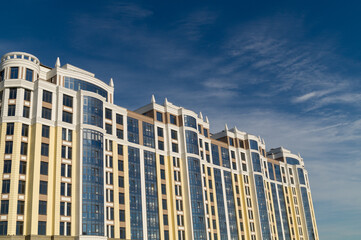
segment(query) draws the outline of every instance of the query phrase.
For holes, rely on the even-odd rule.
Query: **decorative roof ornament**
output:
[[[58,56],[55,64],[55,67],[60,67],[61,66],[60,62],[60,58]]]
[[[156,103],[155,97],[153,93],[152,95],[151,99],[151,103]]]
[[[115,87],[114,86],[113,78],[110,78],[109,86],[111,87]]]

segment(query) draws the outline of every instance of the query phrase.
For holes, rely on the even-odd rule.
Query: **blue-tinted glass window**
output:
[[[6,141],[5,144],[5,154],[12,154],[13,150],[13,141]]]
[[[8,223],[7,221],[0,221],[0,235],[7,235]]]
[[[188,164],[189,184],[191,200],[191,206],[193,225],[193,230],[194,238],[200,240],[207,239],[206,230],[205,213],[204,209],[203,190],[201,173],[200,162],[198,158],[188,157]]]
[[[158,213],[159,215],[158,203],[158,199],[157,176],[157,172],[155,156],[154,152],[144,151],[144,156],[145,178],[146,199],[147,219],[148,239],[160,239],[159,232],[159,220]]]
[[[16,99],[17,95],[17,88],[10,88],[9,91],[9,99]]]
[[[157,121],[163,122],[163,114],[160,112],[156,112],[156,117]]]
[[[38,235],[46,235],[46,222],[44,221],[39,221],[38,224]]]
[[[300,184],[304,184],[305,185],[306,184],[305,179],[304,173],[303,169],[299,168],[297,168],[299,178],[299,182]]]
[[[43,96],[42,100],[45,102],[50,103],[52,103],[52,92],[51,92],[44,90],[43,91]]]
[[[104,163],[103,159],[104,155],[103,150],[103,134],[97,131],[87,129],[83,129],[83,159],[82,180],[83,184],[82,189],[82,207],[83,211],[82,216],[82,234],[87,235],[104,236],[104,178],[103,174],[104,170]],[[71,191],[71,185],[68,184],[67,192]],[[62,191],[65,192],[65,186],[62,186]]]
[[[170,122],[171,124],[175,124],[176,125],[177,124],[177,120],[175,115],[170,114]]]
[[[273,164],[269,162],[268,163],[269,178],[272,180],[275,180],[274,176],[273,167],[272,168]]]
[[[26,101],[30,101],[31,99],[31,91],[27,89],[25,89],[24,92],[24,100]]]
[[[33,70],[27,68],[26,71],[26,80],[32,82],[33,80],[33,74],[34,76],[33,71]]]
[[[219,150],[218,146],[214,144],[211,144],[212,153],[212,157],[213,163],[214,164],[219,166],[220,165]]]
[[[222,181],[221,170],[214,168],[214,176],[215,184],[216,196],[218,211],[219,228],[220,232],[221,239],[228,239],[227,227],[225,211],[224,198],[224,194],[222,185]]]
[[[19,72],[19,68],[17,67],[11,67],[10,70],[10,79],[18,79]]]
[[[123,125],[123,116],[119,114],[116,114],[116,123],[122,125]]]
[[[261,164],[259,154],[257,153],[252,152],[251,155],[252,155],[253,171],[257,172],[261,172]]]
[[[268,215],[267,207],[265,189],[264,191],[263,177],[259,175],[254,175],[258,204],[259,213],[260,217],[261,225],[262,239],[271,239],[270,229]]]
[[[71,108],[73,107],[73,97],[69,96],[64,94],[63,97],[63,105]]]
[[[192,131],[186,130],[185,133],[186,137],[187,153],[199,154],[198,143],[198,138],[197,133]]]
[[[224,179],[226,196],[226,200],[228,211],[229,224],[230,232],[230,236],[232,240],[238,240],[237,223],[236,212],[236,208],[234,200],[234,195],[232,181],[232,175],[229,171],[224,171]]]
[[[15,116],[16,106],[17,105],[8,105],[8,116]]]
[[[273,200],[273,204],[274,208],[275,216],[276,221],[279,240],[284,240],[283,236],[282,225],[279,206],[278,204],[279,202],[278,200],[277,191],[275,183],[271,183],[272,196]]]
[[[249,140],[250,144],[250,148],[254,150],[257,150],[258,152],[258,142],[254,140]]]
[[[301,187],[301,191],[302,199],[304,210],[306,222],[307,227],[307,231],[309,239],[314,240],[315,238],[313,226],[312,219],[311,211],[308,198],[308,193],[306,188],[305,187]]]
[[[226,148],[221,147],[222,163],[223,167],[231,168],[230,167],[230,161],[228,149]]]
[[[140,161],[140,153],[138,148],[128,147],[128,155],[129,187],[130,209],[130,215],[131,235],[131,239],[143,239],[143,218],[142,205],[141,184]]]
[[[208,137],[208,130],[204,128],[203,130],[204,132],[204,136],[207,137]]]
[[[127,120],[128,137],[128,141],[131,142],[139,144],[139,125],[138,120],[130,117],[128,117]]]
[[[83,107],[83,123],[86,124],[93,125],[98,127],[103,128],[103,102],[99,99],[87,96],[84,96]]]
[[[275,164],[274,167],[275,167],[275,171],[276,179],[278,182],[282,182],[282,180],[280,166]]]
[[[63,122],[72,123],[73,117],[72,119],[73,115],[73,114],[69,112],[65,111],[63,111],[62,118],[62,120]]]
[[[4,215],[7,214],[8,214],[9,206],[9,200],[1,200],[1,211],[0,213]]]
[[[3,173],[11,173],[11,169],[12,161],[10,160],[4,160],[4,166]]]
[[[42,118],[46,119],[51,120],[51,109],[44,107],[42,107]]]
[[[103,97],[107,99],[107,91],[102,88],[88,82],[81,80],[73,78],[67,77],[65,77],[64,82],[64,87],[70,89],[77,91],[80,90],[84,90],[96,93]]]
[[[197,129],[197,123],[195,118],[191,116],[185,115],[184,116],[184,126],[191,127],[195,129]]]
[[[39,190],[39,194],[45,194],[46,196],[47,192],[47,186],[48,186],[46,181],[40,181]]]
[[[300,163],[298,162],[300,161],[294,158],[288,157],[286,157],[286,160],[288,164],[295,165],[299,165]]]
[[[143,145],[149,147],[154,148],[155,146],[155,140],[154,129],[154,125],[149,123],[143,122]]]

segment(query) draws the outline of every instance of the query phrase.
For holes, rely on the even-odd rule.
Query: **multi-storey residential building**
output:
[[[58,58],[54,68],[43,66],[35,56],[20,52],[12,52],[2,56],[0,66],[0,170],[1,174],[0,193],[0,238],[25,239],[178,239],[212,240],[237,239],[318,239],[318,235],[307,172],[302,158],[283,148],[271,149],[267,154],[264,141],[260,138],[233,128],[211,135],[208,118],[173,104],[165,100],[164,104],[157,104],[153,96],[149,104],[135,111],[131,111],[114,104],[114,85],[112,80],[107,84],[99,80],[91,73],[68,64],[61,66]]]

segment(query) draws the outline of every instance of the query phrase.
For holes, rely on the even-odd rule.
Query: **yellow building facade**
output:
[[[285,239],[319,239],[307,171],[302,158],[283,148],[272,149],[266,153],[265,140],[234,128],[211,135],[208,118],[189,110],[174,105],[165,99],[164,104],[158,104],[153,96],[150,103],[134,111],[128,110],[114,104],[114,84],[112,78],[108,84],[96,78],[94,74],[69,64],[61,66],[58,58],[53,69],[43,65],[35,56],[21,52],[12,52],[2,56],[0,66],[0,99],[1,103],[0,148],[0,170],[2,174],[0,186],[0,239],[157,239],[188,240]]]

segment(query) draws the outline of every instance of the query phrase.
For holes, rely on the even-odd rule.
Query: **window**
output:
[[[72,130],[70,129],[63,128],[62,131],[62,140],[68,141],[71,142],[72,140]]]
[[[21,155],[27,155],[28,145],[27,143],[23,142],[21,142],[21,152],[20,150]]]
[[[161,191],[163,195],[166,195],[166,185],[165,184],[161,184]]]
[[[204,136],[207,137],[208,137],[208,130],[206,129],[204,129]]]
[[[28,118],[30,117],[30,107],[24,106],[23,109],[23,117]]]
[[[43,91],[43,101],[48,103],[52,103],[52,92],[51,92],[44,90]]]
[[[44,107],[42,107],[42,118],[44,118],[50,120],[51,120],[51,109]]]
[[[10,88],[9,93],[9,99],[16,99],[17,95],[17,88]]]
[[[46,222],[44,221],[39,221],[38,224],[38,235],[46,235]]]
[[[22,136],[27,137],[28,137],[29,126],[25,124],[22,124]]]
[[[106,107],[105,112],[105,118],[108,119],[112,119],[112,110],[111,109],[107,109]]]
[[[48,175],[48,162],[41,161],[40,172],[40,174],[44,175]]]
[[[64,235],[65,231],[65,225],[64,227],[65,223],[66,222],[60,222],[60,229],[59,233],[60,235]]]
[[[164,150],[164,142],[162,141],[158,141],[158,149],[160,150]]]
[[[50,127],[45,125],[42,125],[42,137],[47,138],[49,138],[50,132]]]
[[[47,202],[45,201],[39,201],[39,215],[46,215],[47,213]]]
[[[124,125],[123,124],[123,116],[119,114],[116,114],[116,124]]]
[[[234,146],[234,142],[233,138],[229,138],[229,144],[232,146]]]
[[[163,165],[164,165],[164,156],[162,155],[159,156],[160,160],[160,164]]]
[[[160,112],[156,112],[156,117],[157,121],[163,122],[163,114]]]
[[[173,130],[171,130],[171,138],[175,140],[179,139],[178,138],[177,131]]]
[[[49,144],[43,143],[41,145],[41,155],[44,156],[48,156],[49,154]]]
[[[120,239],[125,239],[126,237],[126,228],[122,227],[120,227]]]
[[[72,123],[72,118],[73,114],[69,112],[65,111],[63,111],[62,118],[62,120],[63,122]]]
[[[172,143],[172,151],[178,153],[178,144],[174,143]]]
[[[124,222],[125,220],[125,210],[119,210],[119,221],[120,221]]]
[[[21,194],[25,194],[25,190],[26,186],[25,181],[19,180],[18,193]]]
[[[26,71],[26,78],[24,78],[28,81],[32,82],[33,80],[33,70],[27,68]]]
[[[2,191],[3,194],[9,193],[10,191],[10,180],[3,180]]]
[[[119,204],[125,204],[125,202],[124,193],[119,193]]]
[[[9,200],[1,200],[1,214],[6,215],[4,214],[8,214],[9,206]]]
[[[63,106],[66,106],[72,108],[73,106],[73,97],[69,96],[64,94],[63,97]]]
[[[5,160],[4,163],[4,168],[3,172],[6,173],[11,173],[11,162],[12,164],[11,160]]]
[[[167,210],[167,200],[166,199],[162,199],[162,202],[163,210]]]
[[[118,171],[124,171],[124,161],[122,160],[118,160]]]
[[[8,222],[6,221],[0,221],[0,235],[7,235],[7,228]]]
[[[26,174],[26,162],[24,161],[20,161],[19,174]]]
[[[124,177],[123,176],[119,176],[118,178],[119,182],[119,187],[124,188]]]
[[[175,124],[176,126],[177,122],[176,116],[175,116],[171,114],[170,115],[170,122],[171,124]]]
[[[165,214],[163,216],[163,222],[166,227],[168,224],[168,216],[169,215]]]
[[[25,89],[24,92],[24,100],[26,101],[30,101],[31,99],[31,91],[27,89]]]
[[[4,80],[4,76],[5,70],[2,70],[0,73],[0,82]]]
[[[159,137],[163,137],[164,136],[163,132],[163,128],[157,127],[158,138]]]
[[[122,157],[123,153],[123,145],[118,144],[118,155],[121,155]]]
[[[10,79],[18,79],[19,68],[17,67],[11,67],[10,70]]]
[[[5,154],[12,154],[13,150],[13,141],[6,141],[5,146]]]
[[[23,235],[24,224],[23,221],[17,221],[16,226],[16,235]]]
[[[161,169],[161,179],[166,179],[165,174],[165,170]]]
[[[108,134],[112,134],[112,125],[110,124],[105,124],[106,133]]]
[[[40,181],[39,194],[45,194],[46,196],[47,192],[47,182],[45,181]]]
[[[124,138],[124,134],[122,129],[116,129],[116,134],[119,139],[123,139]]]
[[[14,133],[14,123],[7,123],[6,134],[7,135],[13,135]]]
[[[8,116],[15,116],[16,105],[8,105]]]

